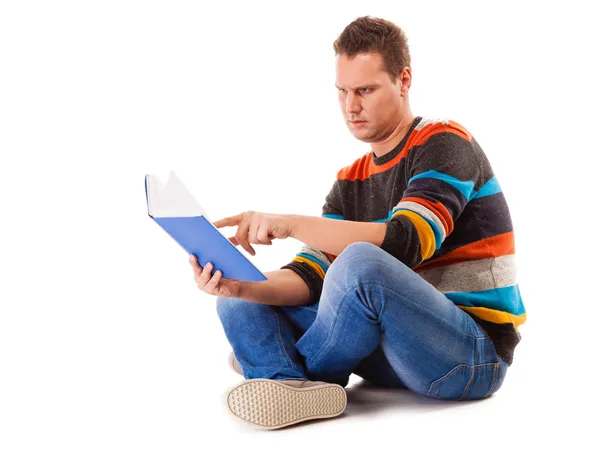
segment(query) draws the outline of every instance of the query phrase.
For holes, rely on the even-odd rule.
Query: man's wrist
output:
[[[238,292],[236,293],[236,297],[240,299],[245,299],[249,293],[248,290],[247,282],[243,281],[239,281],[238,288]]]
[[[287,215],[286,216],[288,220],[290,231],[290,235],[289,237],[295,238],[297,239],[298,234],[298,230],[300,227],[301,218],[302,216],[291,214]]]

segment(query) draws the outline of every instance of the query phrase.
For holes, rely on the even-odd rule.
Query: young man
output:
[[[271,240],[293,237],[306,244],[292,262],[280,270],[267,273],[268,281],[252,284],[224,278],[209,263],[202,269],[192,255],[190,260],[199,289],[217,296],[217,311],[234,353],[229,363],[247,378],[228,395],[229,410],[239,417],[264,428],[276,428],[311,419],[341,415],[346,405],[345,387],[352,372],[379,386],[407,389],[437,399],[473,399],[491,396],[502,384],[520,336],[517,328],[527,318],[516,281],[513,228],[507,204],[486,156],[470,132],[454,121],[414,117],[409,105],[409,91],[412,81],[408,46],[402,30],[389,21],[363,16],[347,26],[334,44],[337,61],[337,85],[342,114],[353,137],[370,144],[371,150],[352,164],[340,170],[323,207],[323,217],[266,214],[250,211],[214,223],[216,227],[237,226],[237,234],[230,240],[254,255],[252,244],[271,244]]]

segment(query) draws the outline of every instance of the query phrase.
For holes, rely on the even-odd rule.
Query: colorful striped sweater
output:
[[[511,365],[514,350],[520,339],[518,328],[527,319],[516,278],[513,226],[506,201],[486,155],[471,134],[462,125],[450,120],[438,120],[416,117],[408,133],[396,148],[379,158],[370,151],[350,165],[340,170],[322,209],[322,217],[343,220],[387,223],[386,233],[381,248],[411,268],[477,321],[494,342],[498,355]],[[310,303],[318,302],[328,267],[337,256],[304,245],[293,261],[281,268],[293,269],[307,284],[311,292]]]

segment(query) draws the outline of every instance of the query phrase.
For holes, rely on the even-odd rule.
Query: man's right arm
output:
[[[310,291],[305,281],[297,274],[293,271],[288,269],[282,269],[265,273],[267,280],[260,282],[243,282],[241,285],[241,290],[239,298],[244,300],[277,306],[298,306],[308,304],[310,296]]]
[[[256,282],[241,282],[239,298],[250,301],[266,304],[282,306],[295,306],[312,304],[319,301],[326,272],[336,256],[304,245],[293,260],[278,270],[265,273],[268,281]],[[344,220],[342,206],[341,192],[336,180],[333,184],[322,208],[322,216],[340,220]]]
[[[258,301],[262,303],[270,302],[275,305],[284,304],[292,306],[313,304],[319,302],[326,272],[336,256],[308,246],[304,244],[293,260],[276,271],[266,274],[269,282],[261,282],[266,286],[259,286],[261,283],[255,283],[250,287],[251,291],[252,301]],[[340,188],[336,179],[333,184],[322,208],[322,217],[344,220],[343,214]],[[263,293],[267,295],[268,301],[262,300],[257,296]]]

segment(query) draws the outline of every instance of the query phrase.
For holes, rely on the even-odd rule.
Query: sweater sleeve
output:
[[[477,193],[475,189],[480,187],[481,169],[474,139],[465,129],[457,124],[432,135],[422,144],[413,150],[410,160],[407,187],[397,205],[393,208],[390,219],[386,222],[387,226],[382,248],[412,268],[430,258],[453,230],[456,222],[467,204]]]
[[[308,246],[303,245],[292,261],[281,268],[291,270],[298,274],[306,283],[310,292],[309,304],[313,304],[319,301],[326,272],[336,256]],[[343,214],[340,190],[337,179],[326,197],[322,210],[322,217],[340,220],[344,219]]]

